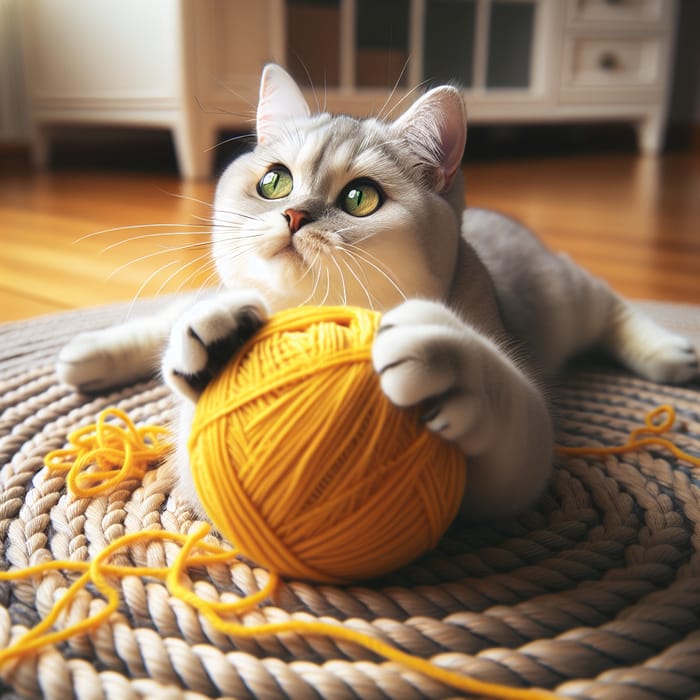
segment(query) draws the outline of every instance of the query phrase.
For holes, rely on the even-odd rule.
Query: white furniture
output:
[[[343,0],[320,2],[292,0],[25,0],[23,7],[28,100],[37,163],[46,163],[53,124],[124,124],[172,128],[182,175],[189,177],[209,176],[214,147],[222,129],[252,130],[260,69],[267,60],[286,64],[303,83],[308,71],[315,87],[307,90],[312,104],[357,115],[386,113],[413,97],[421,84],[455,78],[463,85],[470,121],[479,124],[611,120],[629,121],[637,127],[641,151],[658,152],[665,129],[677,14],[677,0],[390,0]]]

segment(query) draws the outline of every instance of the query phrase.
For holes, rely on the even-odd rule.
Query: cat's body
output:
[[[552,425],[542,386],[575,353],[599,345],[636,372],[658,381],[684,382],[698,373],[697,355],[686,340],[668,332],[636,312],[598,280],[562,256],[551,255],[524,227],[496,213],[464,208],[460,166],[466,135],[464,106],[458,92],[449,86],[430,91],[394,123],[310,114],[300,90],[281,68],[269,65],[262,75],[256,149],[238,158],[221,177],[216,193],[212,251],[225,291],[170,307],[160,316],[77,337],[59,355],[59,375],[70,384],[86,389],[102,388],[148,375],[162,349],[162,376],[184,398],[179,428],[178,491],[197,505],[184,449],[193,405],[202,388],[236,347],[273,311],[301,304],[355,304],[385,311],[373,349],[373,361],[385,393],[397,406],[422,405],[427,427],[457,443],[468,457],[470,472],[463,510],[473,518],[514,513],[534,501],[547,481],[551,463]]]

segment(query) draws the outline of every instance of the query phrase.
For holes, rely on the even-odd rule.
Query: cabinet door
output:
[[[488,32],[488,48],[486,58],[486,73],[484,83],[486,89],[515,89],[526,90],[530,88],[535,40],[535,19],[537,8],[537,3],[512,0],[493,0],[489,7]]]
[[[341,0],[286,0],[286,66],[292,75],[300,85],[313,87],[320,90],[339,87],[341,74],[340,59],[341,27]]]
[[[477,0],[426,0],[425,8],[423,60],[423,76],[430,86],[454,82],[465,88],[471,88],[474,84],[477,8]]]
[[[537,96],[543,92],[549,72],[546,68],[547,52],[550,39],[548,27],[551,22],[552,6],[549,0],[422,0],[424,7],[423,75],[428,84],[454,82],[468,90],[488,93],[497,99],[509,91],[519,98]]]
[[[231,115],[232,119],[238,116],[242,122],[254,112],[261,69],[268,62],[285,63],[284,37],[285,9],[283,0],[190,0],[194,11],[195,32],[193,44],[189,53],[196,79],[196,95],[202,106],[212,111],[231,108],[238,110],[238,115]],[[241,109],[247,110],[247,114],[242,114]]]
[[[177,94],[180,45],[179,0],[76,0],[23,0],[30,97],[34,100],[114,100],[171,98]]]

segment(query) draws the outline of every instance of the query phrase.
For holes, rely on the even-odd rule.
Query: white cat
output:
[[[551,255],[522,225],[493,212],[465,209],[460,166],[466,139],[466,111],[459,91],[448,86],[430,90],[393,123],[311,113],[299,88],[282,68],[270,64],[263,71],[257,117],[257,146],[226,169],[216,189],[212,251],[225,291],[167,309],[159,316],[76,337],[60,354],[57,373],[65,382],[87,391],[132,381],[153,372],[152,359],[161,353],[164,380],[184,399],[179,429],[178,492],[198,507],[184,447],[193,405],[202,389],[236,348],[275,310],[302,304],[353,304],[385,311],[373,348],[373,362],[385,394],[398,406],[422,405],[427,428],[458,444],[468,458],[470,473],[462,511],[473,518],[515,513],[533,502],[547,483],[554,431],[542,385],[573,354],[593,346],[602,347],[635,372],[659,382],[684,382],[698,374],[697,355],[687,340],[666,331],[631,308],[602,283],[564,257]]]

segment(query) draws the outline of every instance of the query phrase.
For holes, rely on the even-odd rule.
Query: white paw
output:
[[[646,348],[640,352],[639,365],[640,372],[652,380],[660,383],[683,384],[698,376],[699,372],[698,354],[692,344],[685,337],[663,331],[663,335],[651,339]]]
[[[204,388],[233,355],[260,327],[268,317],[268,309],[263,299],[256,292],[225,292],[197,303],[185,312],[174,324],[162,363],[162,373],[168,384],[177,392],[195,401]]]
[[[468,440],[471,451],[478,451],[478,430],[483,414],[483,376],[480,357],[487,347],[482,339],[445,307],[437,303],[413,300],[405,303],[384,315],[375,339],[372,352],[373,365],[380,378],[382,390],[394,404],[401,407],[420,406],[423,411],[423,420],[429,429],[450,440]]]
[[[684,383],[698,376],[699,372],[698,355],[692,344],[683,336],[670,332],[643,314],[623,305],[613,319],[608,346],[612,353],[628,367],[642,376],[655,382],[677,384]]]
[[[61,382],[85,391],[102,389],[111,384],[116,363],[114,354],[110,352],[110,347],[103,342],[105,333],[100,331],[92,331],[78,334],[69,341],[61,350],[57,359],[56,372]]]
[[[81,391],[93,392],[127,384],[144,378],[154,373],[156,367],[155,354],[151,357],[138,336],[124,326],[116,326],[104,330],[84,332],[77,335],[62,348],[57,358],[56,372],[60,381]]]

